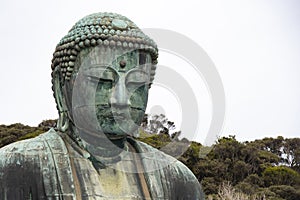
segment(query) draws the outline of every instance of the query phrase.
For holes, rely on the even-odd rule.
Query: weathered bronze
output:
[[[204,199],[200,185],[195,177],[189,169],[177,160],[145,144],[134,139],[138,134],[138,129],[145,113],[148,97],[148,91],[154,78],[158,54],[156,44],[138,28],[135,24],[125,17],[117,14],[109,13],[96,13],[88,16],[77,22],[65,37],[57,45],[52,62],[52,79],[54,95],[59,113],[57,129],[53,129],[35,138],[14,143],[4,147],[0,151],[0,199],[118,199]]]

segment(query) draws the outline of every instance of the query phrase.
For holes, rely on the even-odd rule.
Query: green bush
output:
[[[263,179],[266,186],[279,185],[299,186],[300,182],[300,177],[299,173],[288,167],[282,166],[273,166],[275,167],[270,167],[266,168],[262,174]]]
[[[295,189],[294,187],[286,185],[277,185],[275,186],[271,186],[270,185],[269,190],[275,193],[278,197],[288,200],[299,200],[300,198],[300,192]]]

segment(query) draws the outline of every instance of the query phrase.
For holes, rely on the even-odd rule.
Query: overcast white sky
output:
[[[0,78],[0,124],[9,124],[17,122],[30,125],[36,125],[45,119],[57,118],[57,114],[54,100],[52,96],[50,69],[52,54],[56,45],[72,26],[77,21],[84,16],[96,12],[116,12],[126,16],[142,28],[161,28],[173,30],[183,34],[195,41],[204,49],[213,61],[219,73],[224,85],[226,98],[226,117],[221,135],[235,134],[242,141],[281,135],[287,137],[300,137],[300,131],[300,55],[300,21],[300,6],[298,1],[284,0],[226,0],[194,1],[158,0],[145,1],[137,0],[116,0],[110,1],[94,0],[79,1],[73,0],[53,0],[49,1],[27,0],[2,0],[0,10],[0,53],[1,57],[0,62],[1,69]],[[199,98],[199,102],[203,124],[203,133],[208,128],[211,115],[209,103]],[[180,120],[180,116],[169,114],[172,121]],[[161,58],[162,63],[168,65],[166,56]]]

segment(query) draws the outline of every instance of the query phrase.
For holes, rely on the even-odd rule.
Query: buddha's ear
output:
[[[58,120],[57,127],[59,131],[64,132],[67,130],[69,125],[69,121],[67,112],[67,108],[65,98],[62,91],[63,83],[64,80],[60,72],[60,67],[57,67],[52,73],[52,80],[54,96],[59,114],[59,118]]]

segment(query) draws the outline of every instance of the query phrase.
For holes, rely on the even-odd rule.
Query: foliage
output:
[[[221,137],[213,147],[205,147],[196,142],[192,142],[187,150],[179,159],[181,161],[191,169],[202,185],[204,191],[210,199],[271,199],[275,200],[290,199],[300,199],[298,195],[300,187],[299,177],[300,175],[296,168],[299,164],[297,154],[300,146],[296,146],[298,139],[284,139],[283,137],[271,138],[242,143],[236,140],[235,136]],[[167,144],[162,141],[171,142],[172,136],[157,134],[150,137],[145,142],[155,147],[160,148]],[[231,183],[225,187],[224,182]],[[171,138],[167,140],[166,136]],[[156,142],[153,142],[154,137]]]
[[[44,131],[48,131],[51,127],[52,128],[56,127],[57,123],[57,119],[53,120],[51,119],[47,119],[49,120],[44,120],[37,126],[40,128],[44,130]]]
[[[299,200],[300,198],[300,193],[299,189],[298,192],[294,187],[286,185],[277,185],[269,187],[269,190],[275,193],[277,197],[279,197],[283,199],[290,200]]]
[[[162,114],[158,115],[155,115],[145,114],[143,119],[142,122],[141,126],[145,132],[146,131],[149,134],[156,134],[163,133],[173,135],[172,137],[174,138],[175,136],[178,137],[178,134],[177,136],[175,131],[175,133],[171,132],[176,128],[174,122],[169,121],[166,116]]]
[[[170,142],[171,142],[171,140],[169,136],[170,135],[164,134],[158,134],[156,135],[152,135],[148,137],[145,137],[139,138],[139,140],[148,144],[155,147],[155,148],[159,149],[164,146]]]
[[[2,147],[10,143],[20,140],[36,136],[43,132],[43,130],[37,127],[32,127],[24,125],[20,123],[15,123],[17,124],[7,125],[9,126],[4,125],[0,125],[0,147]]]
[[[300,174],[288,167],[284,166],[273,166],[275,167],[270,167],[266,168],[262,174],[263,179],[266,186],[279,185],[284,185],[295,186],[295,185],[299,186],[300,184]]]

